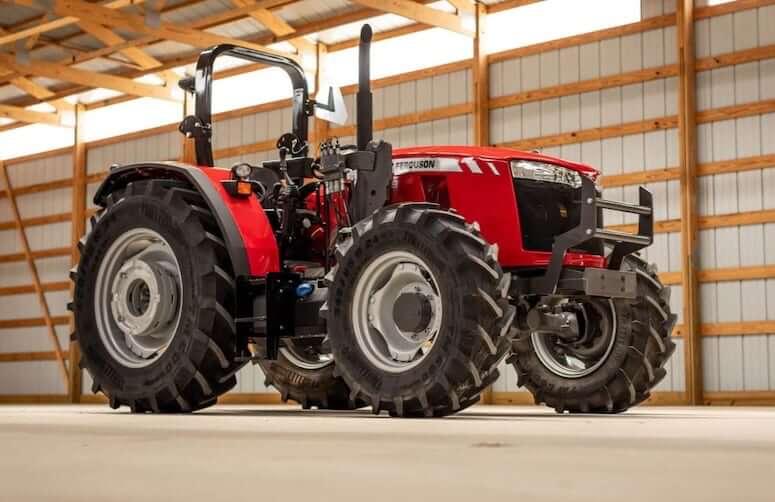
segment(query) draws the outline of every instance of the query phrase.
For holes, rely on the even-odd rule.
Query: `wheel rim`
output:
[[[327,341],[327,336],[326,339],[321,340],[319,345],[303,347],[297,345],[294,341],[289,339],[284,342],[287,346],[280,348],[279,352],[293,365],[306,370],[319,370],[328,366],[334,362],[333,356],[329,350],[322,350]]]
[[[584,320],[584,331],[580,336],[578,341],[571,342],[563,341],[558,337],[547,333],[531,333],[531,341],[537,357],[548,370],[557,375],[566,378],[581,378],[594,372],[603,365],[614,347],[617,332],[615,304],[611,299],[604,302],[579,302]]]
[[[420,364],[432,350],[438,337],[443,313],[443,309],[438,282],[429,266],[417,256],[403,251],[392,251],[378,257],[369,263],[360,275],[355,289],[352,313],[354,333],[358,344],[370,362],[380,369],[394,373],[404,372]],[[407,297],[412,306],[422,310],[421,323],[410,329],[405,329],[395,311],[396,304]],[[400,321],[404,329],[398,326]]]
[[[126,232],[114,241],[108,249],[98,269],[95,291],[95,316],[99,334],[104,346],[113,358],[124,366],[132,368],[146,367],[154,362],[168,349],[177,331],[182,311],[180,296],[182,289],[180,266],[174,253],[168,242],[155,231],[145,228],[137,228]]]

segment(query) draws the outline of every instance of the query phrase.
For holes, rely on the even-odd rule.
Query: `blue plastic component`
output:
[[[300,283],[296,288],[296,296],[299,298],[304,298],[310,295],[314,291],[315,287],[313,284],[307,283]]]

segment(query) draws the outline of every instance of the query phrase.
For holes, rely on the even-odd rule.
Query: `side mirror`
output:
[[[330,85],[321,87],[315,98],[315,116],[320,119],[340,125],[344,125],[348,116],[346,107],[343,96],[340,89]]]

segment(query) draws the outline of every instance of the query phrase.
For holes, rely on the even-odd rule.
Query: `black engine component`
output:
[[[390,186],[392,178],[392,145],[381,140],[379,143],[372,142],[367,145],[366,152],[374,153],[374,162],[371,170],[367,169],[368,165],[358,170],[357,179],[352,195],[350,205],[350,210],[353,221],[359,221],[368,216],[378,209],[384,206],[388,199]]]

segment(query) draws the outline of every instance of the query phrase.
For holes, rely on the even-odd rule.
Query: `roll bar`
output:
[[[182,89],[195,94],[195,115],[187,116],[181,123],[179,128],[182,133],[195,139],[196,161],[198,165],[213,166],[214,162],[211,142],[212,132],[212,86],[215,60],[222,54],[283,69],[289,75],[293,87],[292,108],[292,133],[301,140],[301,145],[306,145],[308,138],[308,117],[314,113],[314,104],[309,99],[307,82],[303,68],[293,59],[276,54],[228,44],[220,44],[203,51],[198,58],[195,76],[180,80],[179,85]]]

